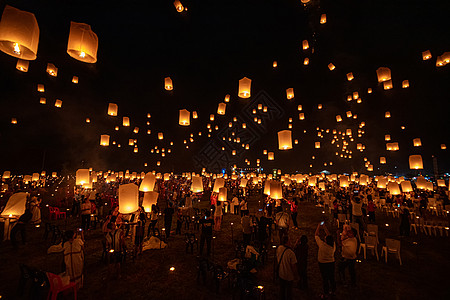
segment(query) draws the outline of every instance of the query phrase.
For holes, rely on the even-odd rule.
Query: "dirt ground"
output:
[[[89,231],[86,236],[85,251],[84,287],[78,291],[78,299],[233,299],[233,293],[226,280],[222,284],[218,294],[210,278],[205,285],[197,282],[198,257],[194,247],[194,254],[185,254],[184,230],[182,235],[173,235],[168,241],[168,247],[161,250],[148,250],[134,260],[129,259],[123,264],[121,279],[111,279],[109,267],[101,260],[103,236],[98,225],[96,230]],[[418,235],[413,234],[409,237],[401,237],[401,252],[403,266],[391,255],[387,264],[380,258],[380,262],[369,253],[366,260],[359,254],[357,266],[357,287],[350,287],[338,282],[336,299],[450,299],[450,291],[448,287],[450,264],[450,237]],[[28,227],[28,243],[15,250],[9,241],[0,243],[0,299],[21,299],[16,292],[20,275],[19,264],[24,264],[55,273],[62,272],[62,255],[58,254],[47,255],[46,251],[50,244],[50,239],[43,240],[44,228]],[[308,266],[309,290],[294,289],[294,299],[318,299],[322,289],[322,283],[317,262],[317,247],[314,240],[314,234],[317,224],[324,219],[333,233],[337,228],[332,224],[330,214],[312,203],[302,202],[299,208],[299,230],[290,230],[290,236],[295,239],[303,234],[307,235],[309,242]],[[232,242],[232,233],[234,239],[242,239],[240,219],[237,215],[225,214],[221,231],[215,233],[212,261],[225,267],[228,261],[235,257],[235,252]],[[273,280],[273,258],[275,249],[270,248],[267,263],[258,267],[254,282],[264,287],[265,299],[278,299],[278,287]],[[377,223],[380,227],[380,242],[383,246],[386,237],[399,238],[399,219],[377,212]],[[73,229],[80,226],[80,220],[70,218],[67,220],[51,221],[60,225],[61,229]],[[257,210],[262,201],[261,197],[253,197],[249,202],[249,208],[251,213]],[[44,223],[47,219],[45,206],[42,210]],[[278,245],[278,239],[276,235],[271,245]],[[201,207],[208,207],[208,201],[202,201]],[[72,299],[73,295],[67,295],[65,299]],[[173,266],[175,271],[168,271]],[[234,223],[232,231],[230,223]],[[198,230],[195,235],[199,237]]]

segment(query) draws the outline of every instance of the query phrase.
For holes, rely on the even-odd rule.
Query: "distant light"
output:
[[[389,224],[387,223],[384,225],[387,227],[389,227]]]
[[[175,269],[176,268],[172,266],[172,268],[171,266],[169,270],[173,272]]]
[[[112,253],[114,252],[114,249],[110,249],[109,252]]]

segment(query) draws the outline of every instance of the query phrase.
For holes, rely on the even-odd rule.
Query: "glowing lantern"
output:
[[[246,123],[242,123],[242,128],[245,129],[246,127]]]
[[[389,81],[385,81],[384,80],[383,85],[384,90],[388,90],[393,88],[393,85],[392,80],[387,80]]]
[[[162,132],[159,132],[158,135],[158,139],[161,140],[164,138],[164,137]]]
[[[322,14],[320,18],[320,24],[325,24],[327,21],[326,14]]]
[[[339,122],[343,121],[342,120],[342,117],[339,115],[336,116],[336,121]]]
[[[384,157],[380,157],[380,164],[386,164],[386,158]]]
[[[56,178],[57,176],[57,172],[52,172],[52,178]]]
[[[303,64],[305,65],[309,65],[309,58],[304,58],[304,60]]]
[[[192,176],[191,192],[192,191],[194,193],[199,193],[203,192],[203,185],[202,178],[199,176]]]
[[[278,131],[278,139],[279,149],[282,150],[287,150],[292,149],[292,142],[291,131],[289,130]]]
[[[302,42],[302,46],[303,50],[307,50],[309,48],[309,44],[307,40],[303,40]]]
[[[170,174],[168,173],[164,173],[163,178],[164,181],[166,181],[170,180]]]
[[[38,84],[37,87],[37,91],[40,92],[45,92],[45,89],[43,84]]]
[[[90,118],[86,118],[86,123],[90,123],[90,121],[91,123]]]
[[[315,142],[315,147],[316,149],[320,148],[320,142]]]
[[[438,178],[437,183],[438,187],[446,187],[445,180],[439,179]]]
[[[441,146],[440,146],[442,150],[446,150],[446,144],[441,144]]]
[[[62,107],[62,101],[58,99],[55,101],[55,107],[60,108]]]
[[[295,139],[294,142],[294,144],[298,144],[298,139]]]
[[[409,163],[410,169],[423,169],[423,164],[421,155],[410,155],[409,158]]]
[[[221,187],[219,190],[218,201],[227,201],[227,188],[225,187]]]
[[[108,115],[113,116],[117,116],[118,112],[118,105],[114,103],[109,103],[108,108]]]
[[[223,178],[217,178],[214,183],[213,192],[218,193],[219,193],[219,189],[223,187],[224,187],[225,182]]]
[[[276,68],[277,66],[277,61],[273,61],[273,68]]]
[[[293,99],[294,97],[294,92],[293,88],[288,88],[287,90],[286,88],[286,93],[287,99]]]
[[[428,60],[432,58],[431,52],[428,50],[424,51],[422,53],[422,59],[424,60]]]
[[[242,179],[241,179],[240,183],[240,187],[246,188],[245,187],[247,186],[248,180],[244,178]]]
[[[409,81],[408,80],[404,80],[402,83],[402,88],[409,88]]]
[[[127,214],[132,213],[138,210],[139,196],[139,191],[138,186],[132,183],[128,183],[130,184],[124,184],[119,186],[119,212],[123,214]]]
[[[304,120],[305,118],[304,113],[300,113],[299,116],[299,120]]]
[[[348,187],[349,185],[349,180],[348,176],[344,175],[340,175],[339,178],[339,183],[340,187]]]
[[[369,164],[367,168],[367,171],[371,171],[369,172],[373,171],[373,165]]]
[[[385,118],[390,118],[391,116],[390,112],[388,111],[386,112],[385,113]]]
[[[334,64],[330,63],[329,65],[328,63],[328,67],[330,71],[332,71],[336,68]]]
[[[268,160],[274,160],[274,152],[268,152]]]
[[[368,184],[369,180],[369,177],[367,175],[361,174],[359,181],[359,184],[364,186]]]
[[[9,179],[10,177],[10,171],[4,171],[2,178],[5,179]]]
[[[184,11],[184,7],[180,1],[179,0],[175,0],[174,3],[173,3],[177,11],[178,12],[180,13]]]
[[[382,82],[391,80],[391,71],[389,68],[383,67],[381,67],[376,70],[378,81],[380,83]]]
[[[72,58],[88,63],[94,63],[97,61],[98,39],[97,35],[92,31],[90,25],[82,23],[71,22],[68,44],[67,48],[67,52]]]
[[[190,112],[188,110],[184,109],[183,109],[179,111],[179,125],[185,126],[189,126],[190,124]]]
[[[78,84],[79,80],[77,76],[73,76],[72,81],[72,83],[77,84]]]
[[[391,139],[390,135],[385,135],[385,141],[390,141]]]
[[[372,93],[372,88],[368,88],[368,89],[367,93],[370,94]]]
[[[226,108],[226,104],[224,103],[219,103],[218,105],[217,114],[221,115],[225,115]]]
[[[12,118],[11,120],[11,124],[17,124],[17,119],[16,118]]]
[[[36,58],[39,40],[39,29],[37,21],[34,14],[14,8],[6,4],[0,23],[0,50],[5,53],[14,57],[26,60],[35,60]]]
[[[20,59],[19,58],[16,65],[16,69],[23,72],[28,72],[29,65],[29,61]]]
[[[401,188],[404,193],[411,192],[413,191],[410,181],[403,181],[400,183],[401,187]]]
[[[275,199],[281,199],[283,198],[282,191],[281,183],[280,182],[272,181],[270,183],[270,198]]]
[[[389,182],[387,185],[387,189],[391,195],[400,195],[401,193],[400,188],[398,184],[399,183],[393,182]]]
[[[249,98],[251,94],[251,79],[245,77],[240,80],[239,81],[239,89],[238,96],[241,98]]]
[[[143,200],[142,205],[144,208],[145,212],[149,213],[151,210],[152,206],[157,204],[158,196],[159,198],[159,193],[153,191],[149,191],[144,193],[144,197]]]
[[[130,121],[128,117],[123,117],[123,126],[125,127],[129,127],[130,125]]]
[[[298,105],[298,111],[302,111],[302,105]]]
[[[139,131],[139,127],[135,127],[133,131],[133,132],[137,134]]]
[[[169,90],[167,91],[173,90],[173,86],[172,81],[170,77],[166,77],[164,80],[164,82],[165,90]]]
[[[110,136],[108,135],[101,135],[100,144],[102,146],[109,146],[109,144]]]
[[[89,169],[78,169],[76,172],[76,185],[80,185],[82,186],[90,183],[90,176]]]
[[[351,118],[352,116],[352,112],[351,111],[347,111],[346,114],[347,118]]]
[[[50,63],[48,63],[47,66],[46,72],[50,75],[56,77],[57,75],[58,69],[54,64]]]
[[[422,146],[421,141],[421,139],[419,138],[415,138],[414,140],[413,138],[413,143],[414,147],[418,147]]]
[[[347,78],[348,81],[352,81],[354,78],[354,76],[351,72],[346,74]]]
[[[236,155],[236,150],[232,150],[232,154],[233,156]]]

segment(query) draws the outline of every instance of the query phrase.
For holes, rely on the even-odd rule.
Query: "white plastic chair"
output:
[[[386,241],[386,246],[383,246],[381,256],[385,255],[385,261],[387,264],[387,259],[388,253],[396,254],[396,255],[399,260],[400,265],[402,265],[402,262],[400,252],[400,244],[401,246],[400,240],[390,239],[387,238]]]
[[[379,242],[378,229],[378,225],[374,224],[367,224],[367,234],[370,236],[375,236],[377,241],[378,244]]]
[[[365,235],[364,237],[365,243],[361,243],[360,246],[358,254],[362,251],[360,250],[363,249],[364,259],[366,259],[366,255],[367,249],[368,249],[375,253],[377,260],[378,261],[379,261],[379,257],[377,249],[378,247],[377,239],[375,236],[371,236]]]

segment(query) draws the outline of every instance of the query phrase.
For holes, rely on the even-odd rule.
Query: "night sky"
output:
[[[446,150],[440,150],[440,144],[450,145],[448,115],[450,111],[450,66],[436,67],[436,57],[450,50],[449,20],[447,16],[450,6],[449,1],[351,1],[347,0],[311,1],[305,7],[299,0],[253,1],[180,1],[189,9],[179,14],[171,1],[155,1],[40,1],[0,1],[2,11],[6,4],[35,14],[41,30],[37,59],[31,62],[27,74],[14,69],[18,59],[0,52],[0,142],[0,167],[15,174],[45,171],[73,171],[82,167],[92,167],[97,170],[170,171],[200,171],[203,166],[214,172],[233,165],[247,167],[243,160],[249,159],[253,168],[258,157],[265,172],[279,167],[285,172],[366,172],[363,157],[371,161],[377,174],[388,172],[401,175],[409,173],[408,155],[422,154],[426,174],[433,173],[432,155],[436,156],[440,173],[448,171],[450,163]],[[256,128],[247,151],[239,144],[222,141],[222,136],[232,136],[227,124],[237,115],[239,124],[258,103],[257,95],[266,95],[277,112],[272,118],[263,118],[263,124],[250,126]],[[98,60],[94,65],[77,61],[66,54],[70,21],[88,23],[99,37]],[[351,127],[356,140],[347,147],[353,152],[351,159],[340,158],[334,153],[341,150],[331,144],[332,135],[323,133],[324,138],[318,138],[316,128],[343,131]],[[277,131],[287,129],[290,116],[293,120],[292,136],[300,142],[288,151],[278,151]],[[394,89],[385,91],[377,81],[376,70],[379,66],[391,68]],[[238,99],[238,80],[245,76],[252,79],[252,99]],[[199,116],[189,127],[178,126],[178,112],[181,108],[198,112]],[[223,101],[226,94],[232,95],[225,116],[216,115],[217,104]],[[99,143],[101,134],[109,134],[121,146],[102,147]],[[400,151],[386,151],[384,134],[390,134],[393,141],[399,143]],[[221,153],[221,147],[227,148],[219,157],[209,157],[214,163],[202,165],[202,153]],[[119,105],[119,117],[111,117],[106,114],[109,101]],[[59,68],[57,78],[46,74],[47,63],[52,63]],[[156,146],[172,150],[165,157],[149,151]],[[359,91],[362,103],[348,102],[346,96]],[[174,91],[164,90],[164,78],[169,76],[173,79]],[[135,154],[128,144],[128,138],[137,138],[139,151]],[[264,149],[275,152],[275,161],[269,161],[262,153]],[[362,138],[356,138],[358,123],[366,122]],[[429,49],[434,58],[423,62],[421,52]],[[286,88],[294,87],[295,99],[286,100]],[[121,127],[123,115],[131,119],[131,127]],[[348,109],[359,116],[357,120],[344,118]],[[207,137],[207,123],[220,128]],[[302,105],[306,120],[299,120],[297,105]],[[186,150],[183,140],[188,139],[194,132],[194,141]],[[413,147],[413,138],[421,138],[423,147]],[[318,23],[323,12],[327,14],[327,24]],[[37,84],[45,84],[45,93],[37,93]],[[365,152],[356,151],[356,143],[364,143]],[[302,40],[308,40],[310,48],[302,51]],[[61,109],[53,106],[56,99],[64,101]],[[387,165],[379,165],[379,156],[386,156]],[[235,129],[236,134],[244,140],[247,133]],[[401,89],[402,81],[408,79],[410,88]],[[347,81],[345,75],[351,71],[355,80]],[[164,141],[157,140],[157,132],[164,132]],[[70,82],[74,75],[79,77],[79,85]],[[337,124],[335,116],[341,114],[344,121]],[[46,106],[39,103],[40,96],[47,99]],[[337,66],[333,72],[328,69],[329,62]],[[321,149],[313,148],[316,141],[321,141]],[[383,118],[386,111],[391,111],[392,118]],[[216,114],[214,123],[208,120],[211,113]],[[311,62],[306,66],[302,63],[306,56]],[[233,149],[239,150],[237,156],[230,155]],[[10,124],[13,117],[17,118],[18,124]],[[140,130],[138,134],[132,133],[136,125]],[[274,60],[278,62],[278,68],[271,67]]]

